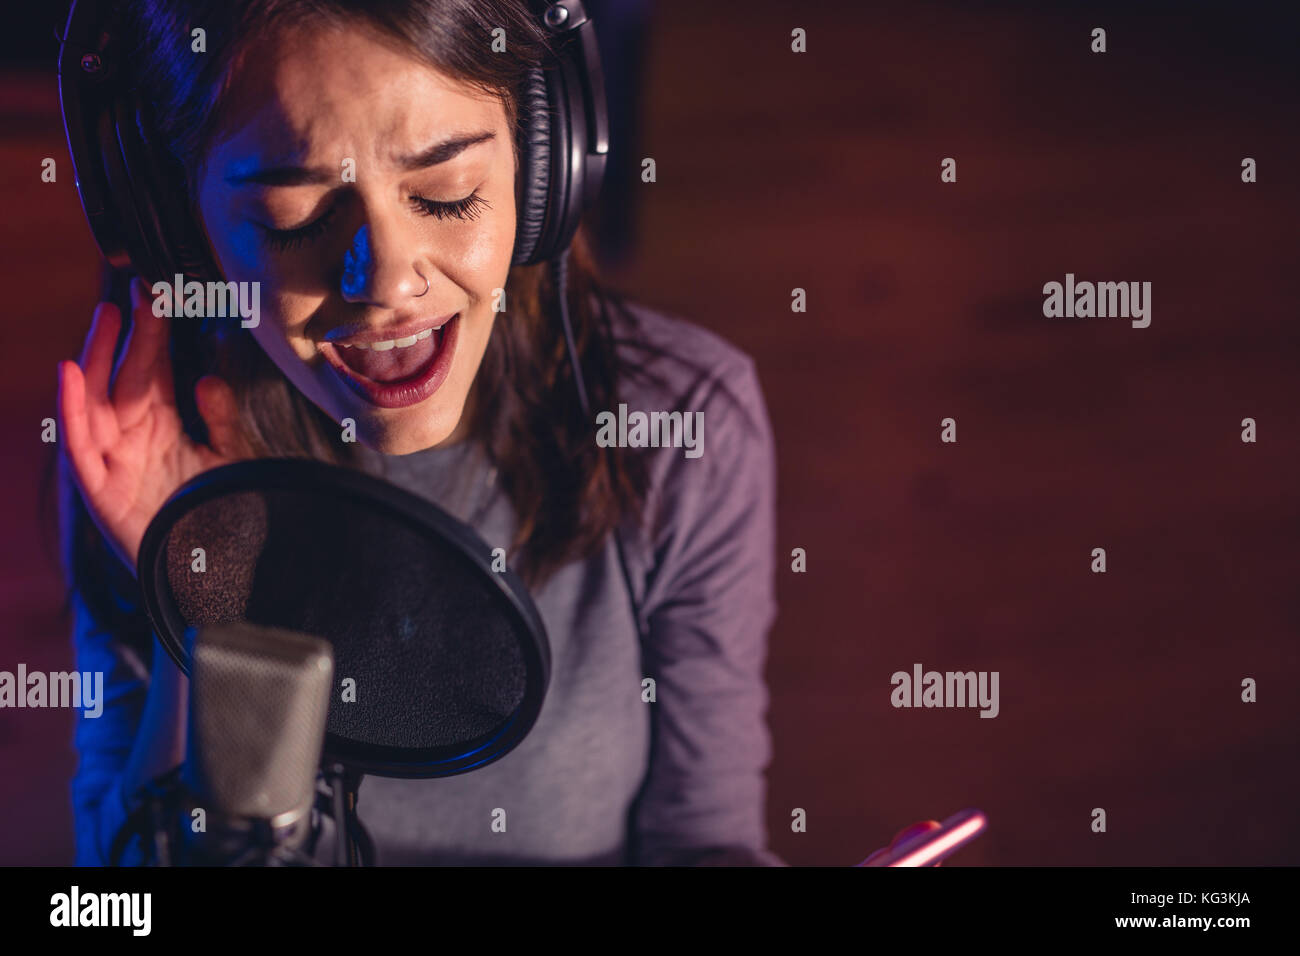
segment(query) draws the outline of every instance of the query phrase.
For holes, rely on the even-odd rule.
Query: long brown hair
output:
[[[545,264],[511,267],[506,288],[510,321],[496,322],[468,404],[470,440],[481,442],[518,517],[511,562],[530,586],[538,586],[563,564],[593,553],[620,522],[639,514],[647,489],[643,461],[622,449],[598,449],[579,402],[558,316],[558,291]],[[543,63],[548,41],[521,0],[140,0],[129,12],[138,43],[134,64],[160,140],[185,171],[193,200],[194,175],[212,134],[215,115],[246,40],[282,25],[316,18],[374,26],[441,71],[500,97],[514,128],[520,89],[529,71]],[[194,385],[203,374],[214,373],[231,383],[238,398],[246,438],[258,456],[308,457],[349,466],[351,444],[340,442],[338,425],[299,392],[248,335],[230,331],[231,322],[173,323],[171,349],[177,405],[190,438],[206,443],[206,430],[195,407]],[[112,555],[65,475],[63,545],[70,600],[79,593],[98,621],[141,652],[150,639],[147,621],[135,610],[124,619],[122,603],[139,605],[139,586]],[[636,369],[621,362],[614,330],[615,312],[633,327],[635,318],[623,298],[598,280],[582,228],[571,245],[566,298],[592,410],[614,407],[619,380]],[[480,55],[497,26],[506,30],[507,53]],[[189,50],[194,24],[206,30],[207,54],[196,57]]]

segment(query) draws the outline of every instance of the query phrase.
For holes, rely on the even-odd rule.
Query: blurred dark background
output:
[[[721,333],[757,359],[779,452],[780,617],[770,639],[773,746],[768,814],[772,847],[792,864],[851,865],[908,823],[974,805],[988,812],[990,831],[948,865],[1252,865],[1300,863],[1300,687],[1300,385],[1300,311],[1296,303],[1300,76],[1297,5],[1160,3],[829,3],[707,1],[634,6],[620,49],[642,83],[625,94],[632,159],[655,157],[659,182],[617,181],[595,217],[612,281],[642,299]],[[6,540],[0,563],[0,669],[63,670],[74,666],[55,555],[42,533],[38,492],[47,453],[39,421],[55,412],[55,362],[78,355],[97,291],[97,255],[79,208],[62,133],[52,63],[66,2],[10,8],[0,40],[0,159],[5,322],[0,487]],[[0,711],[0,864],[71,862],[72,711]],[[927,669],[1000,671],[1001,715],[990,721],[973,710],[891,708],[889,675],[919,662]],[[1152,281],[1152,326],[1134,330],[1126,319],[1044,319],[1041,287],[1070,271],[1081,280]],[[939,421],[957,419],[958,444],[939,443]],[[941,158],[957,158],[958,182],[939,183]],[[1258,420],[1258,444],[1240,442],[1242,418]],[[1089,572],[1092,548],[1107,549],[1108,573]],[[58,182],[40,182],[41,158],[58,160]],[[1090,53],[1090,31],[1106,28],[1108,53]],[[1259,182],[1240,182],[1242,158],[1257,159]],[[790,53],[792,28],[807,30],[808,53]],[[790,313],[792,288],[807,289],[808,312]],[[1241,703],[1242,678],[1258,681],[1258,703]],[[807,573],[790,572],[794,547],[807,549]],[[792,809],[807,810],[807,833],[790,832]],[[1094,807],[1107,810],[1107,833],[1090,832]]]

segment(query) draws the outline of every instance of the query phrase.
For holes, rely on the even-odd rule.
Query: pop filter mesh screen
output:
[[[170,530],[166,544],[166,567],[171,599],[188,627],[240,621],[291,630],[325,639],[333,646],[335,678],[326,730],[351,742],[397,748],[429,748],[462,745],[495,731],[519,708],[526,691],[526,669],[519,618],[485,572],[450,541],[388,511],[337,495],[297,489],[235,492],[206,501],[186,513]]]

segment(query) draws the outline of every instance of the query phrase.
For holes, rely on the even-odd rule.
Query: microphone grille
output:
[[[210,816],[272,820],[310,807],[313,802],[333,679],[333,655],[328,642],[289,630],[234,623],[203,627],[193,643],[189,733],[184,779]]]

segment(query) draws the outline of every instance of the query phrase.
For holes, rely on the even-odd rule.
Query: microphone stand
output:
[[[331,817],[335,825],[335,843],[334,866],[375,866],[375,851],[373,841],[357,814],[358,790],[364,775],[340,763],[330,761],[322,771],[330,793],[317,793],[317,811]],[[313,852],[319,833],[314,831],[310,845]]]
[[[180,779],[182,767],[178,766],[146,783],[141,792],[141,803],[128,817],[115,836],[109,853],[109,866],[119,867],[132,838],[141,836],[142,866],[170,867],[183,864],[184,839],[180,826],[186,791]],[[334,860],[335,866],[375,866],[374,842],[356,812],[359,786],[364,775],[334,761],[321,770],[329,792],[317,791],[315,809],[319,815],[329,816],[335,823],[336,842]],[[321,866],[313,857],[321,830],[318,821],[313,826],[304,851],[278,844],[268,821],[253,821],[251,846],[227,866]]]
[[[181,788],[180,782],[181,766],[177,767],[149,781],[141,791],[141,803],[129,815],[116,834],[110,849],[108,866],[118,867],[133,836],[145,838],[152,832],[152,839],[142,839],[142,866],[156,866],[169,867],[173,865],[173,850],[174,822],[179,813]]]

